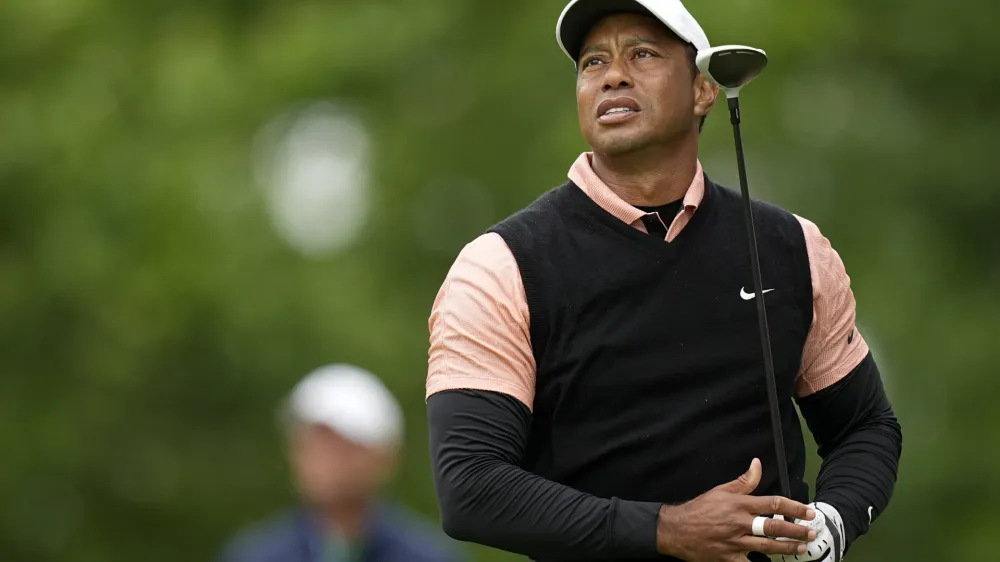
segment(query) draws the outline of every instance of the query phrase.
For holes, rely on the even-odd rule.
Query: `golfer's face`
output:
[[[579,122],[584,139],[595,151],[612,155],[635,151],[656,143],[668,143],[696,129],[699,117],[695,109],[696,84],[684,44],[658,21],[637,14],[616,14],[601,20],[585,38],[578,61],[577,96]]]
[[[312,505],[327,506],[343,501],[353,501],[366,498],[376,492],[391,468],[392,457],[388,453],[364,447],[352,442],[323,426],[304,425],[297,428],[291,436],[290,444],[291,462],[296,483],[305,502]]]

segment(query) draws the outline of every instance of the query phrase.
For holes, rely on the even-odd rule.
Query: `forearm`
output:
[[[816,500],[828,503],[836,507],[843,517],[847,543],[849,545],[858,537],[866,533],[872,520],[886,509],[891,498],[897,473],[900,432],[898,422],[893,418],[858,431],[853,434],[823,460],[817,481]]]
[[[834,385],[799,401],[802,412],[819,446],[819,454],[823,460],[816,484],[816,500],[828,503],[837,509],[843,519],[848,546],[867,531],[872,521],[887,508],[895,486],[902,443],[901,428],[884,391],[877,367],[870,354],[848,376]]]
[[[590,496],[544,479],[508,464],[483,462],[477,467],[469,467],[465,483],[439,489],[444,529],[451,537],[525,555],[540,557],[556,556],[560,559],[590,559],[608,557],[655,556],[656,520],[660,505],[610,500]]]
[[[656,525],[660,504],[594,497],[528,472],[519,467],[530,426],[530,413],[524,405],[509,397],[498,393],[459,390],[434,394],[428,401],[429,426],[436,485],[444,531],[454,538],[530,556],[575,559],[651,557],[656,555]]]

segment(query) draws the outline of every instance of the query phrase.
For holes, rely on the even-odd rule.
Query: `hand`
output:
[[[806,553],[806,542],[815,539],[815,532],[805,525],[790,522],[791,520],[812,521],[816,512],[802,504],[782,497],[756,497],[748,495],[759,485],[762,471],[760,461],[754,458],[748,471],[735,480],[717,487],[684,504],[661,507],[657,527],[657,546],[659,552],[691,562],[747,562],[748,552],[795,555]],[[782,515],[790,520],[768,519],[764,527],[765,537],[752,536],[752,524],[756,515]],[[779,541],[775,538],[795,539],[792,541]]]
[[[805,554],[795,557],[783,555],[778,558],[782,562],[807,562],[811,561],[828,562],[841,562],[846,548],[844,528],[840,514],[833,506],[822,502],[809,504],[816,512],[816,517],[811,521],[801,522],[807,525],[816,532],[816,537],[806,545],[807,549]],[[795,523],[801,523],[797,519]]]

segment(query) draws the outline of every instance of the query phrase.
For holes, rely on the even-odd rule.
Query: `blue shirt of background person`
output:
[[[353,548],[345,541],[322,531],[316,520],[307,509],[293,509],[272,519],[254,526],[241,534],[229,544],[220,562],[459,562],[455,550],[442,541],[426,523],[395,507],[382,505],[377,507],[370,515],[361,542]]]
[[[379,501],[378,494],[391,477],[397,464],[403,433],[403,416],[397,401],[377,377],[357,367],[337,364],[317,369],[308,375],[296,386],[282,411],[288,439],[290,465],[302,505],[244,530],[226,545],[220,562],[459,562],[457,550],[446,537],[416,516],[398,507]]]

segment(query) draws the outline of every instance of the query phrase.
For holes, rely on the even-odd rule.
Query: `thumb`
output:
[[[748,471],[744,473],[734,480],[720,486],[715,489],[737,494],[748,495],[755,490],[761,480],[762,470],[760,459],[754,458],[751,463]]]

